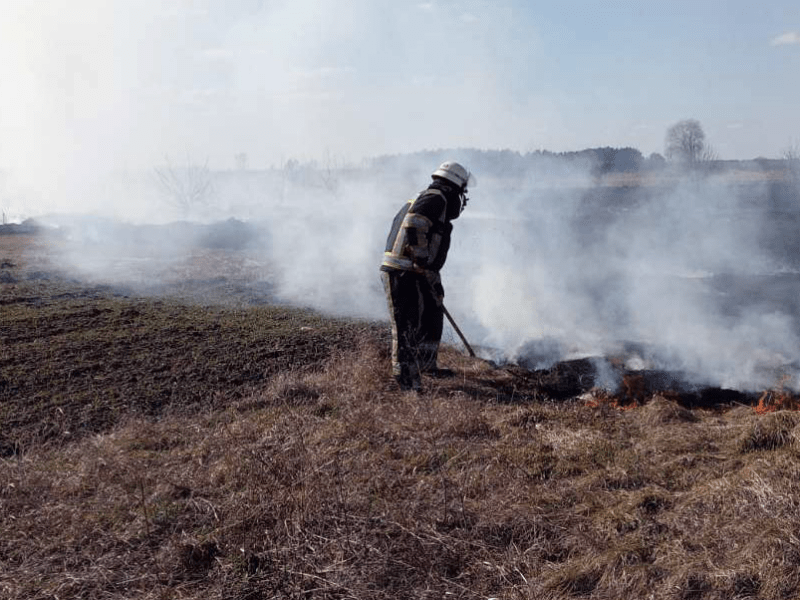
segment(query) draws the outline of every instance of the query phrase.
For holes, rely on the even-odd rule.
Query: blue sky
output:
[[[638,147],[643,153],[663,152],[664,132],[675,121],[694,117],[703,124],[709,142],[721,158],[778,157],[800,139],[800,2],[785,0],[757,3],[739,1],[537,2],[514,0],[413,1],[353,0],[6,0],[0,18],[0,169],[27,168],[86,172],[96,167],[141,167],[171,156],[189,156],[221,168],[233,166],[235,153],[246,153],[253,168],[277,164],[290,158],[345,162],[379,154],[458,146],[564,151],[602,145]]]

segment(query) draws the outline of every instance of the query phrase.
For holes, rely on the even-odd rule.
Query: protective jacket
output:
[[[452,229],[451,220],[458,217],[461,208],[458,190],[442,181],[434,181],[428,188],[409,201],[395,216],[386,244],[381,270],[386,271],[438,272],[445,263],[450,245]]]
[[[392,325],[392,371],[402,388],[421,389],[420,372],[437,370],[438,349],[442,333],[444,292],[439,272],[446,260],[450,245],[452,228],[450,221],[461,213],[461,191],[439,178],[416,197],[405,204],[395,217],[387,241],[381,269]]]

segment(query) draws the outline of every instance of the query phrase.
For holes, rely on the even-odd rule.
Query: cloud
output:
[[[788,45],[800,45],[800,33],[794,31],[790,31],[792,32],[787,32],[772,39],[771,42],[771,46]]]
[[[175,94],[175,99],[179,104],[196,105],[202,105],[215,98],[225,94],[224,90],[220,88],[212,88],[195,88],[181,90]]]
[[[347,76],[354,74],[356,72],[356,68],[352,66],[346,65],[344,66],[323,66],[311,69],[305,69],[298,71],[299,75],[306,78],[333,78]]]
[[[204,49],[199,52],[199,55],[203,58],[211,60],[227,60],[234,59],[236,56],[234,51],[230,49],[221,47],[213,47]]]

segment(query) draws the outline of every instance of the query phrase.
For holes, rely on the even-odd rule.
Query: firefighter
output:
[[[392,327],[392,372],[401,389],[422,391],[421,376],[422,372],[437,376],[447,376],[453,373],[438,368],[437,357],[443,326],[443,306],[444,292],[439,272],[445,262],[450,245],[453,220],[459,216],[467,203],[467,186],[474,181],[469,171],[457,162],[449,161],[440,165],[432,174],[432,183],[415,197],[407,202],[395,216],[388,238],[381,268]]]

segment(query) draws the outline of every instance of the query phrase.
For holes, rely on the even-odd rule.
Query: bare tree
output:
[[[800,143],[793,141],[790,146],[783,151],[783,157],[786,162],[787,172],[790,179],[794,182],[800,182]]]
[[[715,161],[719,159],[719,155],[717,151],[710,145],[706,144],[699,157],[697,161],[706,163]]]
[[[688,119],[677,122],[667,130],[665,141],[665,153],[668,159],[693,166],[698,163],[709,159],[713,160],[715,154],[706,144],[704,131],[699,121],[692,119]]]
[[[249,166],[249,161],[248,154],[244,152],[239,153],[235,154],[234,158],[236,166],[236,169],[240,171],[244,171],[248,170]]]
[[[193,209],[207,204],[213,192],[213,182],[211,173],[208,167],[208,161],[201,165],[188,160],[185,167],[175,167],[167,157],[165,166],[154,168],[157,182],[164,193],[168,195],[174,205],[186,215]]]
[[[329,151],[326,150],[325,155],[325,161],[324,166],[319,169],[319,175],[323,185],[326,190],[335,196],[337,196],[339,185],[338,173],[340,172],[340,167],[337,162],[332,156]]]
[[[717,171],[720,167],[720,163],[716,162],[719,160],[719,155],[715,149],[710,145],[706,144],[698,157],[696,165],[702,168],[706,172]]]

